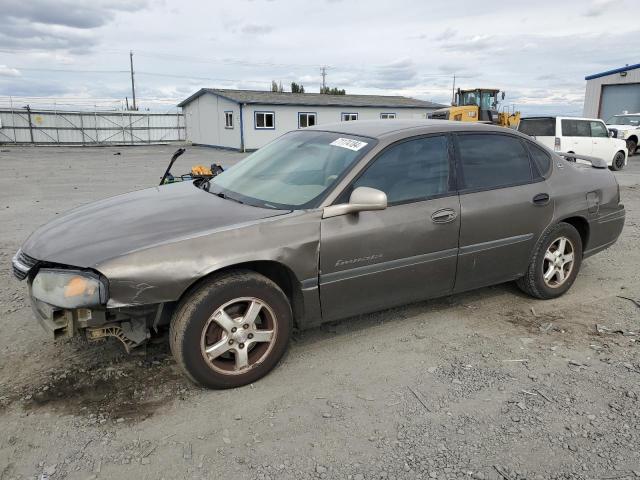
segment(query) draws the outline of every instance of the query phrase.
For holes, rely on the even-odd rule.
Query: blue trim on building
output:
[[[298,129],[302,128],[304,128],[300,126],[300,116],[301,114],[314,115],[315,120],[314,125],[314,126],[317,125],[317,120],[318,116],[317,112],[313,112],[301,111],[299,112],[298,113]]]
[[[275,130],[276,126],[275,119],[275,111],[254,111],[254,129],[257,130]],[[259,114],[272,114],[273,116],[273,126],[271,127],[258,127],[257,124],[257,115]],[[265,125],[266,123],[266,116],[265,118]]]
[[[640,68],[640,64],[633,64],[635,65],[630,65],[623,67],[607,71],[591,75],[585,77],[585,80],[590,80],[610,75]]]

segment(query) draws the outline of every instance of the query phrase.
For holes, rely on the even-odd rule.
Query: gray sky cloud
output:
[[[273,79],[288,87],[292,81],[303,82],[307,91],[317,91],[321,81],[320,66],[328,66],[327,83],[354,93],[401,94],[445,103],[450,100],[453,76],[460,87],[491,86],[507,91],[507,101],[532,114],[556,108],[557,113],[580,113],[586,75],[637,61],[631,48],[619,48],[638,38],[640,27],[620,21],[619,12],[633,8],[635,0],[616,0],[614,10],[608,0],[579,0],[506,3],[498,0],[460,0],[455,9],[443,2],[364,0],[310,2],[251,0],[102,0],[4,0],[0,20],[0,95],[46,96],[54,95],[91,104],[93,98],[111,98],[104,104],[115,104],[131,94],[128,73],[128,50],[134,50],[138,102],[143,106],[174,105],[200,87],[268,89]]]

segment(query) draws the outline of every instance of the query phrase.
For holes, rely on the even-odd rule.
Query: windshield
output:
[[[275,140],[211,180],[210,191],[215,194],[221,194],[232,199],[256,206],[268,208],[293,209],[313,208],[329,191],[332,186],[347,172],[350,167],[377,143],[374,139],[344,134],[308,130],[291,132]]]
[[[459,105],[460,106],[478,105],[477,91],[468,91],[466,92],[461,92],[460,100]]]
[[[607,124],[612,125],[623,125],[640,126],[640,115],[621,115],[619,116],[615,116],[610,118],[607,122]]]

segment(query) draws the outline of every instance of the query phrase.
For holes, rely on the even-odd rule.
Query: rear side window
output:
[[[532,143],[527,142],[528,147],[532,158],[539,172],[542,176],[546,176],[549,172],[551,168],[551,158],[549,154],[543,149]]]
[[[458,136],[458,148],[464,188],[475,190],[495,188],[532,182],[532,172],[528,154],[520,140],[514,137],[500,134],[471,134]]]
[[[435,136],[415,139],[393,145],[380,154],[359,178],[353,184],[352,189],[363,186],[375,188],[386,193],[389,204],[405,203],[422,200],[447,193],[449,189],[449,155],[447,136]]]
[[[556,122],[555,118],[537,118],[533,119],[521,119],[518,130],[523,133],[532,136],[550,136],[555,137],[556,135],[555,130]]]
[[[588,121],[580,120],[575,120],[565,119],[561,121],[562,135],[566,137],[591,137],[591,132],[590,124]]]

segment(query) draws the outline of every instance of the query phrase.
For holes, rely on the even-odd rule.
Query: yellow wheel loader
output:
[[[489,123],[511,128],[517,128],[520,120],[520,111],[510,111],[506,108],[499,112],[499,106],[498,95],[501,91],[497,89],[477,88],[465,90],[458,89],[455,95],[455,100],[451,107],[440,109],[433,112],[429,115],[429,118],[436,119],[469,122],[476,122]],[[504,100],[505,93],[503,91],[500,98]]]

